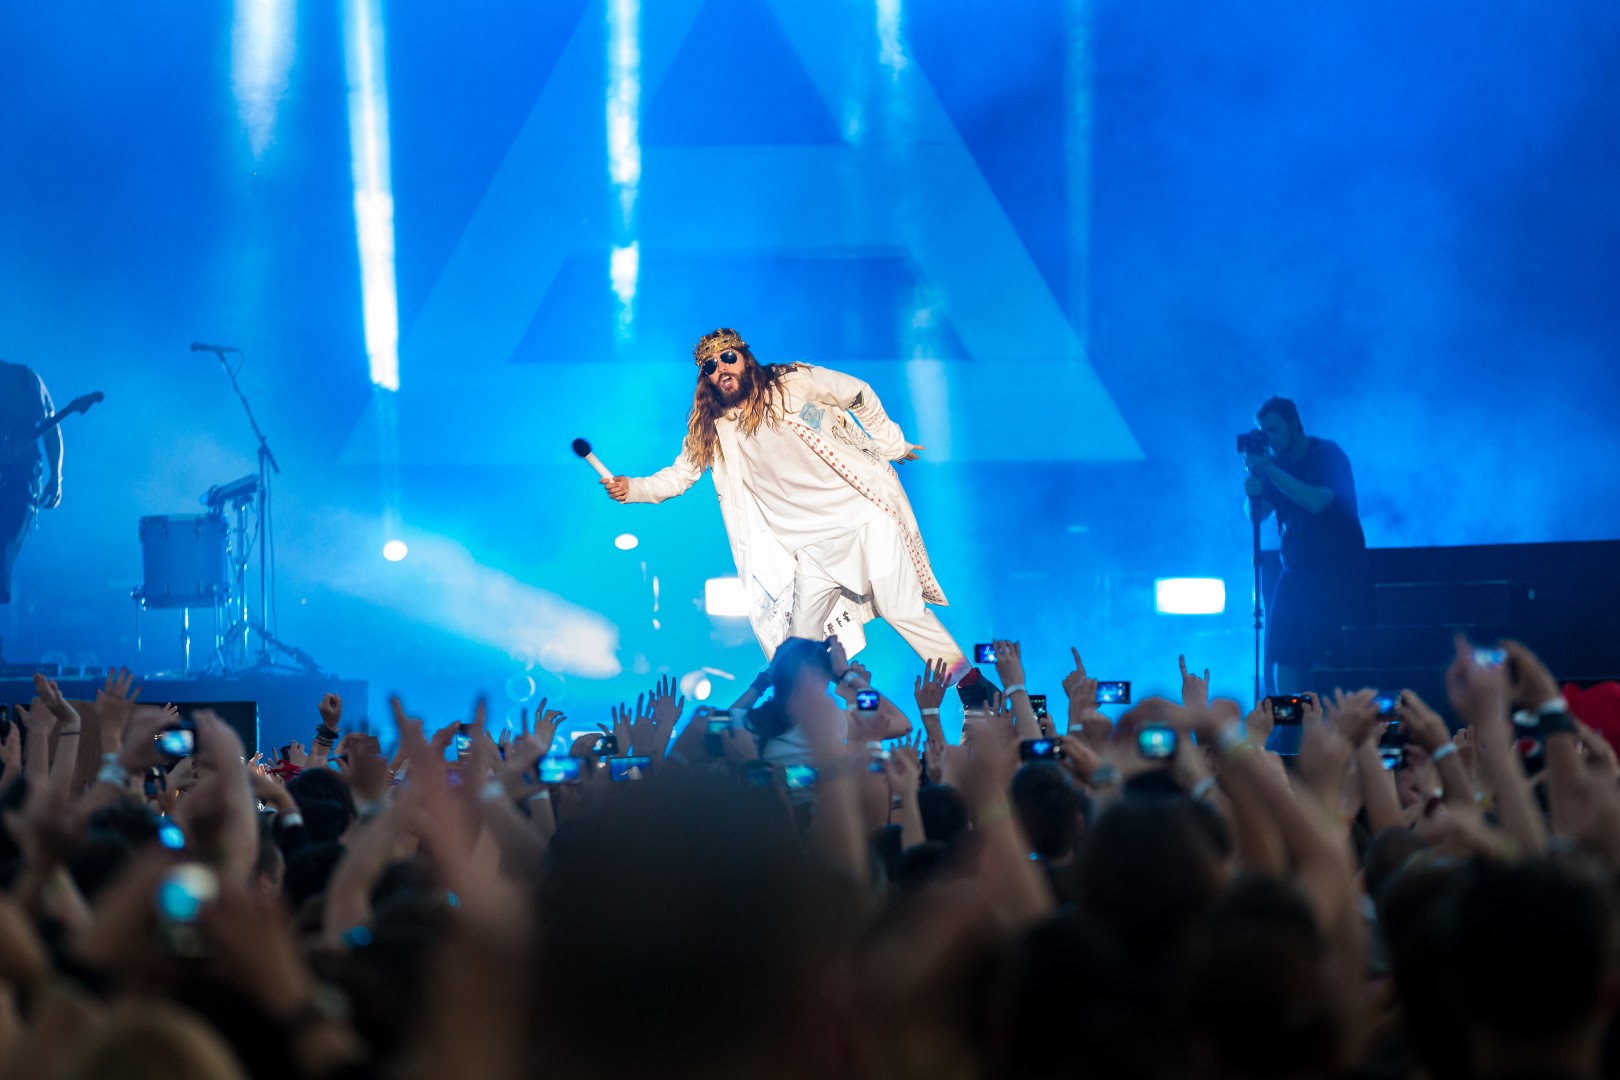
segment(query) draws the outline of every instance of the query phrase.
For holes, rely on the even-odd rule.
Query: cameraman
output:
[[[1244,449],[1248,476],[1244,484],[1251,519],[1257,522],[1276,513],[1283,569],[1267,605],[1266,654],[1270,693],[1295,693],[1311,689],[1311,668],[1339,665],[1343,646],[1342,627],[1370,621],[1372,592],[1350,461],[1338,444],[1305,434],[1294,402],[1275,396],[1262,403],[1255,417],[1260,430]]]

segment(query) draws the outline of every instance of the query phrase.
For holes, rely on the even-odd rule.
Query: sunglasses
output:
[[[701,369],[704,376],[712,375],[720,362],[729,365],[738,363],[741,357],[733,350],[726,350],[716,358],[711,358],[701,363]]]

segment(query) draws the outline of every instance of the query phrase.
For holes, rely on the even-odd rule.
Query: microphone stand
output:
[[[1252,541],[1254,660],[1253,676],[1254,684],[1254,701],[1259,702],[1263,699],[1262,668],[1261,661],[1263,620],[1262,597],[1262,575],[1261,520],[1257,508],[1257,500],[1251,496],[1248,501]]]
[[[260,638],[260,649],[254,667],[265,668],[271,666],[270,649],[272,645],[298,660],[300,665],[313,672],[319,669],[307,653],[276,640],[269,632],[266,625],[269,613],[269,568],[268,559],[270,539],[267,524],[271,471],[279,475],[280,468],[235,373],[226,360],[224,348],[193,345],[193,350],[214,352],[244,409],[258,444],[257,453],[259,481],[257,494],[257,540],[260,556],[260,619],[256,624],[243,613],[243,662],[247,660],[247,641],[249,629],[256,630]]]

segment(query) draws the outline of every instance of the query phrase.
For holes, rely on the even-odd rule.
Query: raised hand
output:
[[[850,666],[844,645],[836,635],[832,635],[823,640],[828,652],[829,665],[834,679],[841,679]]]
[[[130,715],[142,689],[133,685],[133,677],[127,668],[121,668],[109,673],[104,686],[97,692],[95,701],[96,711],[100,726],[103,753],[116,753],[120,748]]]
[[[1412,690],[1403,690],[1400,694],[1395,715],[1401,722],[1411,741],[1420,746],[1431,755],[1452,738],[1443,720]]]
[[[914,685],[914,697],[919,709],[930,708],[938,709],[945,695],[947,675],[947,662],[941,658],[926,661],[924,673],[916,678]]]
[[[1458,716],[1476,727],[1495,728],[1506,718],[1509,696],[1509,687],[1506,674],[1500,667],[1486,667],[1475,663],[1471,646],[1463,635],[1457,634],[1455,641],[1456,656],[1447,671],[1446,680],[1449,699]]]
[[[542,753],[548,752],[555,738],[556,729],[565,716],[561,710],[547,708],[548,699],[543,697],[535,709],[532,734],[542,745]]]
[[[339,730],[342,716],[342,700],[337,694],[327,693],[322,698],[318,708],[324,726],[334,731]]]
[[[34,680],[36,691],[44,704],[56,721],[67,730],[78,730],[80,719],[76,710],[66,701],[57,684],[40,673],[35,673]]]
[[[684,696],[679,694],[678,683],[672,676],[664,675],[653,691],[649,701],[651,718],[656,730],[666,735],[679,721],[684,710],[685,700]]]
[[[1247,742],[1254,748],[1264,748],[1275,725],[1275,716],[1269,699],[1262,698],[1244,720],[1244,732]]]
[[[1188,670],[1184,654],[1178,657],[1182,683],[1181,697],[1183,705],[1190,709],[1201,709],[1207,707],[1209,687],[1209,670],[1205,668],[1202,677]]]
[[[1556,680],[1540,658],[1525,645],[1515,640],[1506,640],[1501,643],[1508,656],[1506,667],[1514,707],[1535,711],[1560,696],[1560,689]]]
[[[997,673],[1003,686],[1025,683],[1025,673],[1021,655],[1021,647],[1019,642],[1005,639],[997,639],[992,642],[995,654]]]
[[[1365,689],[1347,695],[1340,689],[1335,689],[1332,699],[1327,704],[1325,716],[1328,724],[1337,729],[1352,749],[1358,748],[1366,742],[1378,725],[1378,710],[1375,690]]]

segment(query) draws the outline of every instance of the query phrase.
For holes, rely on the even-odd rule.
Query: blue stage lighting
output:
[[[623,533],[616,537],[614,541],[614,546],[621,551],[629,551],[635,549],[639,544],[639,538],[633,534],[627,533]]]
[[[409,550],[407,545],[402,540],[394,539],[386,542],[382,550],[384,558],[391,562],[399,562],[406,558]]]
[[[1158,613],[1181,615],[1209,615],[1224,613],[1226,601],[1226,589],[1224,580],[1217,578],[1163,578],[1155,580],[1155,608]]]

